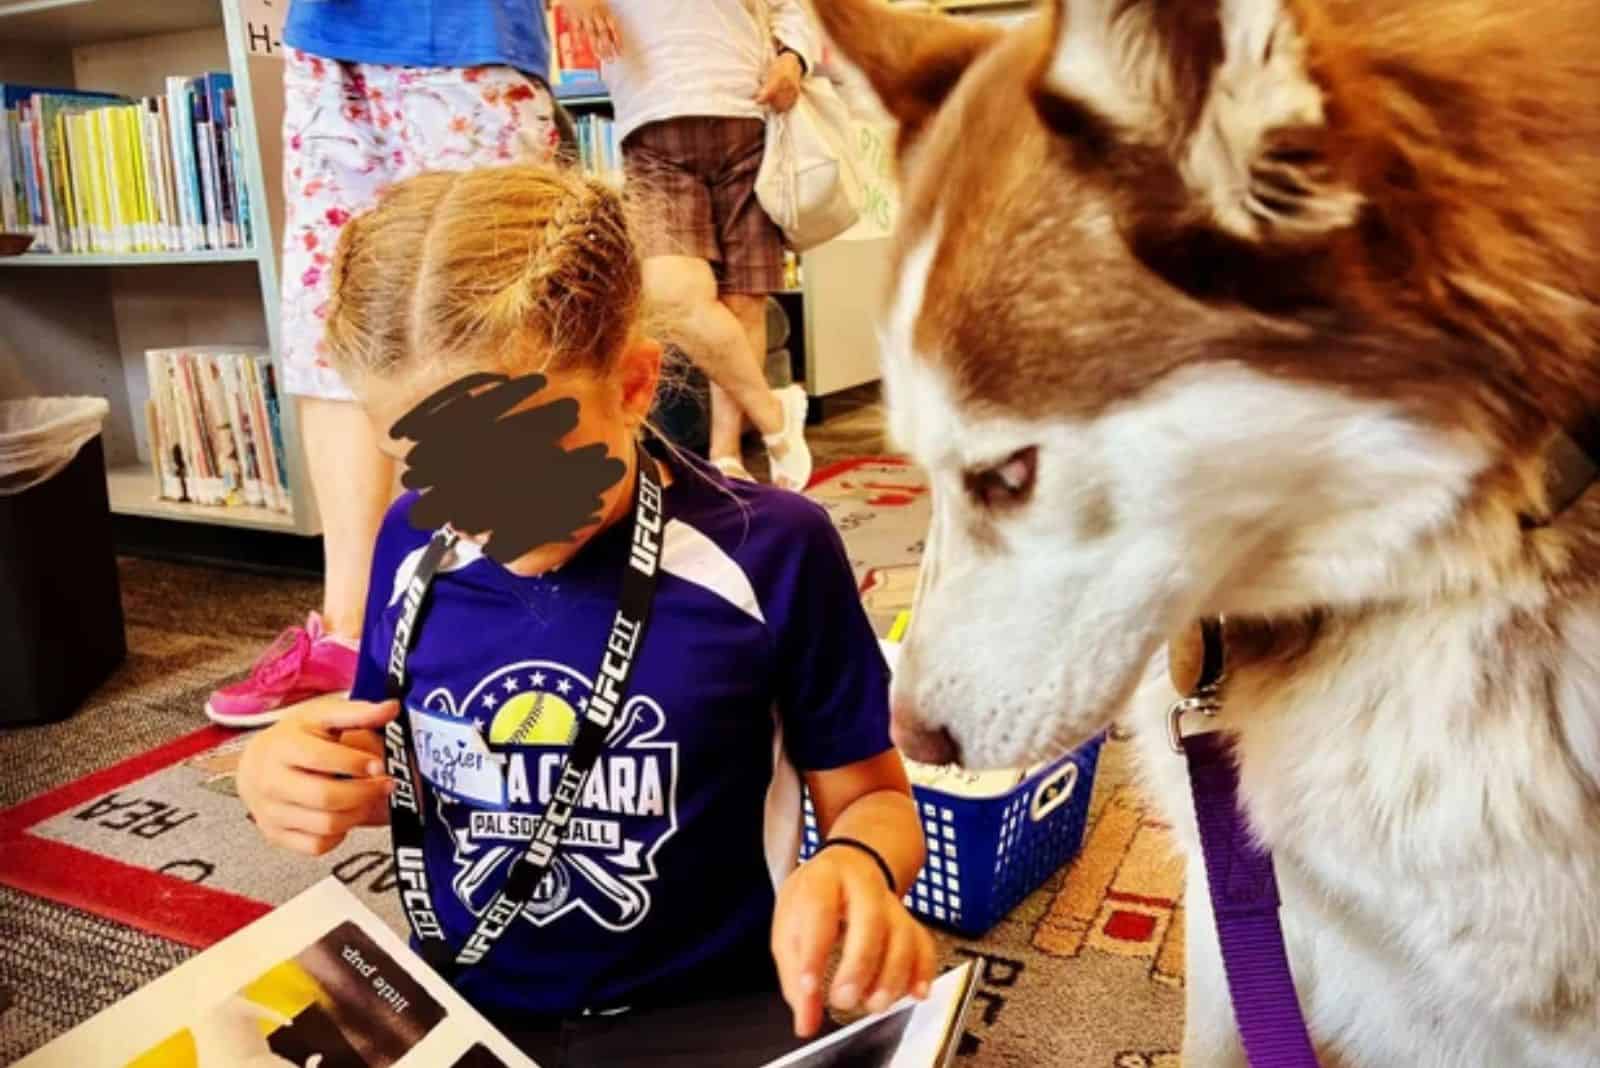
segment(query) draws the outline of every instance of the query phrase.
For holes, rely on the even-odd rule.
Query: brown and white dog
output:
[[[892,432],[931,473],[936,504],[917,612],[896,682],[896,736],[911,757],[989,767],[1056,754],[1122,717],[1139,733],[1146,778],[1198,859],[1184,766],[1168,745],[1165,638],[1202,614],[1258,621],[1233,631],[1222,727],[1235,738],[1249,823],[1275,854],[1295,979],[1325,1066],[1600,1066],[1600,488],[1554,514],[1545,487],[1551,432],[1600,406],[1600,10],[1595,0],[1058,0],[1031,23],[1009,31],[855,0],[816,0],[826,30],[899,120],[903,207],[882,334]],[[1243,1066],[1199,863],[1189,865],[1187,1068]]]

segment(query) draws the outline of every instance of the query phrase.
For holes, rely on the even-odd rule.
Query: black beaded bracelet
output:
[[[871,846],[857,839],[846,837],[831,837],[822,843],[815,855],[819,855],[825,850],[834,846],[843,846],[855,849],[864,853],[874,861],[881,871],[891,893],[898,894],[896,880],[890,867],[881,854]]]

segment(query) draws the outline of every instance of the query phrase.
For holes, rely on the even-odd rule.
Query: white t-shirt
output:
[[[816,64],[819,38],[810,18],[798,0],[610,0],[622,41],[621,58],[603,65],[602,75],[614,102],[619,140],[647,123],[688,116],[765,117],[764,109],[754,101],[763,83],[769,54],[752,4],[767,4],[773,37],[800,54],[809,70]]]

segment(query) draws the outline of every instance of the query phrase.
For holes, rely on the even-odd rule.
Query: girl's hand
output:
[[[338,846],[354,826],[381,825],[387,821],[387,800],[393,781],[384,775],[383,746],[377,732],[397,715],[397,703],[357,702],[330,696],[307,702],[247,743],[237,775],[238,791],[262,834],[271,842],[309,855],[321,855]]]
[[[600,59],[609,62],[618,59],[622,52],[621,35],[614,15],[607,0],[559,0],[560,4],[571,14],[579,30],[588,38]]]
[[[818,853],[785,881],[777,899],[771,944],[784,996],[795,1014],[795,1032],[800,1038],[814,1035],[822,1025],[822,978],[829,956],[844,929],[843,955],[831,989],[830,1002],[836,1010],[851,1011],[863,1006],[871,1012],[881,1012],[909,993],[924,999],[935,974],[936,958],[933,938],[886,885],[882,872],[870,858],[852,849],[834,848]]]

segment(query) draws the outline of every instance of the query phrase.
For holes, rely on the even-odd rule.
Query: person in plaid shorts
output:
[[[799,491],[810,479],[812,459],[803,434],[808,399],[801,386],[770,390],[764,374],[767,296],[784,287],[784,237],[756,200],[755,185],[763,153],[767,110],[786,111],[798,100],[802,79],[817,54],[817,34],[799,0],[559,0],[596,49],[613,102],[631,198],[640,210],[646,294],[661,316],[663,333],[703,369],[712,383],[711,460],[728,476],[751,479],[741,460],[740,439],[746,418],[760,430],[767,445],[775,484]],[[763,39],[768,25],[775,40]]]
[[[293,0],[285,22],[284,223],[281,269],[281,361],[285,391],[295,396],[306,462],[324,530],[325,584],[322,609],[286,631],[264,652],[247,678],[213,692],[204,711],[217,723],[241,728],[267,725],[310,698],[351,689],[374,545],[384,514],[396,495],[396,463],[379,451],[377,434],[330,363],[323,335],[332,259],[343,225],[375,204],[387,187],[421,171],[554,161],[571,145],[571,124],[554,100],[547,82],[550,51],[542,0]]]

